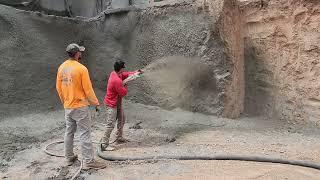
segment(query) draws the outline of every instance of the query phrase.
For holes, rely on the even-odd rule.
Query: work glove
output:
[[[100,106],[95,106],[95,110],[98,115],[99,115],[101,111]]]
[[[90,110],[91,108],[91,119],[94,120],[100,115],[101,110],[99,106],[91,106]]]

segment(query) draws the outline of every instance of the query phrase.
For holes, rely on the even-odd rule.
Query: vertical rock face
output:
[[[199,13],[197,6],[191,5],[183,5],[185,6],[157,8],[153,10],[148,10],[144,11],[138,24],[138,28],[134,32],[135,40],[131,41],[135,47],[134,53],[129,57],[134,57],[134,59],[139,60],[142,65],[150,64],[157,60],[172,56],[199,57],[192,59],[201,64],[206,64],[210,69],[203,75],[188,85],[186,84],[181,86],[189,89],[196,89],[201,80],[210,81],[210,77],[213,78],[222,74],[228,69],[230,69],[227,58],[224,53],[224,47],[218,34],[215,29],[217,22],[211,21],[210,15],[203,12]],[[167,108],[178,106],[179,107],[184,107],[189,110],[208,113],[221,114],[223,110],[223,105],[224,97],[222,94],[225,89],[222,84],[216,85],[220,87],[219,94],[214,87],[211,91],[205,88],[192,92],[194,99],[189,96],[190,91],[181,91],[179,100],[171,96],[163,96],[157,95],[155,97],[153,92],[160,88],[154,89],[154,84],[151,82],[142,85],[143,89],[137,89],[136,94],[140,93],[144,101],[149,103]],[[179,76],[177,69],[176,73],[162,73],[162,77],[165,74],[171,74],[172,78]],[[177,83],[186,83],[182,76],[176,79]],[[188,69],[188,65],[183,63],[178,66]],[[189,73],[192,74],[192,69],[189,69]],[[160,85],[167,83],[162,81]],[[197,71],[196,66],[193,71]],[[175,60],[179,61],[179,57]],[[147,94],[143,92],[146,90]]]
[[[0,93],[1,111],[7,114],[19,108],[21,112],[27,111],[46,110],[57,107],[59,103],[55,91],[55,83],[56,71],[60,63],[66,59],[65,48],[68,43],[75,42],[81,42],[86,46],[87,50],[84,57],[84,63],[89,69],[94,85],[104,91],[108,74],[113,70],[113,62],[120,57],[127,62],[127,67],[134,69],[152,65],[161,59],[167,65],[178,64],[177,68],[165,68],[168,73],[173,73],[173,78],[177,83],[170,82],[165,79],[156,79],[160,76],[151,76],[143,78],[130,88],[129,99],[138,102],[160,106],[166,108],[174,108],[179,107],[193,111],[236,117],[240,114],[243,90],[241,85],[244,81],[236,75],[241,75],[236,69],[242,69],[241,52],[239,58],[235,51],[238,44],[238,25],[232,10],[234,4],[226,4],[222,1],[217,1],[221,6],[221,10],[215,9],[214,13],[210,12],[203,5],[192,2],[120,13],[110,14],[96,21],[86,22],[78,21],[66,18],[62,18],[18,11],[8,7],[1,6],[0,25],[0,51],[2,55],[1,61],[1,82]],[[166,85],[161,87],[164,93],[157,93],[157,87],[149,81],[156,82],[161,82]],[[227,26],[231,23],[235,23],[231,29]],[[166,92],[166,90],[179,90],[172,92]],[[228,5],[228,10],[222,11]],[[194,68],[189,64],[196,64]],[[183,86],[183,91],[178,89]],[[223,17],[228,14],[228,18]]]
[[[56,19],[55,17],[45,18],[35,14],[16,10],[8,7],[0,6],[0,55],[0,66],[1,70],[0,81],[1,85],[0,90],[0,106],[1,116],[11,114],[18,115],[24,111],[33,112],[55,108],[59,105],[55,90],[55,79],[57,67],[65,58],[65,48],[66,44],[73,41],[77,41],[77,37],[82,36],[82,30],[78,28],[82,22],[76,23],[70,20]]]
[[[166,3],[162,6],[140,10],[110,14],[91,22],[83,22],[70,19],[38,15],[19,11],[6,7],[1,7],[0,28],[1,76],[0,99],[3,107],[15,109],[15,104],[29,104],[25,107],[53,107],[57,104],[54,85],[56,67],[65,59],[64,48],[69,42],[80,41],[86,45],[88,50],[85,56],[85,63],[91,71],[96,86],[104,91],[108,74],[112,69],[112,62],[118,58],[122,58],[127,61],[128,67],[137,68],[147,66],[157,61],[175,57],[182,57],[205,65],[209,68],[203,71],[216,83],[212,92],[206,88],[202,88],[203,81],[194,83],[185,83],[179,84],[186,89],[200,89],[200,91],[180,91],[186,94],[198,94],[184,102],[183,98],[178,101],[171,97],[174,93],[163,93],[155,98],[156,90],[146,77],[130,88],[129,98],[134,101],[170,108],[181,107],[194,111],[223,115],[227,117],[238,117],[244,109],[249,114],[266,116],[290,120],[301,120],[318,121],[319,117],[320,100],[318,79],[320,47],[320,1],[284,0],[214,0],[210,1],[187,1],[170,5]],[[38,10],[54,14],[91,17],[96,15],[111,5],[111,1],[104,0],[90,1],[83,0],[75,1],[56,0],[24,1],[12,1],[0,0],[0,3],[13,6],[21,9]],[[207,77],[200,73],[194,73],[196,78]],[[157,82],[170,83],[161,80]],[[135,3],[141,1],[129,1]]]
[[[318,121],[320,104],[319,84],[320,28],[320,1],[284,0],[270,0],[268,1],[244,1],[242,5],[242,10],[244,14],[245,28],[244,32],[245,40],[246,87],[246,111],[259,114],[291,120],[301,120]]]
[[[25,0],[17,0],[13,1],[9,0],[0,0],[0,4],[2,4],[12,6],[20,9],[34,11],[38,11],[43,13],[48,14],[63,16],[67,16],[74,17],[78,16],[85,17],[93,17],[99,14],[106,9],[111,7],[111,0]]]
[[[228,77],[228,75],[230,79],[226,84],[224,112],[224,116],[232,118],[237,118],[243,112],[244,108],[245,85],[244,70],[244,47],[243,34],[242,30],[243,24],[240,10],[237,1],[231,0],[224,2],[223,9],[220,18],[220,24],[219,29],[220,35],[226,47],[227,56],[229,57],[232,65],[232,69],[228,72],[222,75],[222,77]],[[216,6],[211,7],[215,8]]]
[[[106,85],[107,73],[111,71],[114,60],[118,58],[122,58],[128,62],[128,67],[137,68],[144,67],[160,60],[165,61],[172,62],[174,57],[179,56],[175,61],[182,61],[191,58],[195,62],[206,65],[209,70],[204,69],[205,75],[203,73],[190,70],[190,74],[195,73],[191,78],[197,79],[192,82],[186,82],[181,74],[165,71],[167,70],[156,69],[159,76],[170,78],[164,75],[171,74],[176,81],[176,87],[169,87],[170,82],[158,79],[154,76],[150,80],[150,77],[143,78],[134,86],[130,87],[129,98],[136,102],[141,102],[168,108],[182,107],[188,110],[199,112],[222,115],[229,117],[238,117],[242,111],[243,107],[243,88],[237,86],[237,84],[243,84],[243,78],[236,78],[240,73],[234,70],[233,66],[238,65],[243,74],[243,56],[229,55],[236,52],[235,46],[239,45],[240,42],[233,43],[229,36],[240,41],[242,37],[237,35],[239,27],[234,31],[232,29],[239,24],[232,25],[230,30],[228,26],[230,22],[225,23],[223,18],[225,14],[222,10],[225,4],[220,0],[221,7],[221,11],[216,10],[217,15],[213,15],[202,6],[194,3],[159,7],[127,13],[110,15],[105,17],[99,24],[99,40],[93,43],[98,43],[102,51],[97,54],[90,54],[90,66],[95,68],[95,73],[94,78],[99,87],[104,90]],[[191,91],[185,91],[181,90],[181,94],[169,93],[165,92],[174,89],[178,89],[179,86]],[[228,11],[230,13],[235,5],[231,4]],[[200,84],[207,84],[212,89],[203,86]],[[216,82],[214,86],[210,85],[212,81]],[[153,81],[162,82],[154,85]],[[188,69],[189,65],[184,65],[185,69]],[[182,72],[175,68],[170,68]],[[183,66],[183,63],[178,65]],[[186,57],[185,59],[180,56]],[[156,92],[162,90],[162,92]]]

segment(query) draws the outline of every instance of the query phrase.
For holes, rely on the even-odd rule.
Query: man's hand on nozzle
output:
[[[123,82],[123,86],[127,86],[128,82],[129,82],[128,78],[124,80],[123,80],[122,84]]]
[[[141,69],[140,69],[136,72],[139,72],[139,74],[143,74],[145,72]]]

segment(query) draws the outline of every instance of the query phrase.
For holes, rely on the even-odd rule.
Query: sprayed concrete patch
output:
[[[57,67],[66,59],[65,46],[72,42],[82,43],[87,49],[84,55],[82,63],[88,67],[95,87],[105,92],[108,75],[113,69],[113,62],[120,58],[127,62],[128,71],[152,65],[156,61],[174,56],[185,58],[174,58],[185,68],[183,76],[180,72],[183,68],[178,71],[171,69],[165,73],[176,77],[175,82],[182,82],[181,86],[175,86],[179,83],[166,83],[165,78],[161,79],[150,79],[146,81],[137,81],[131,85],[128,98],[136,102],[164,107],[171,109],[178,107],[197,112],[229,116],[223,112],[229,109],[233,110],[238,108],[226,108],[228,98],[232,96],[233,101],[238,95],[227,91],[234,75],[232,60],[225,54],[227,47],[218,33],[219,21],[211,21],[211,14],[201,10],[197,4],[178,4],[174,6],[168,6],[110,14],[91,22],[53,16],[42,15],[38,13],[19,11],[9,7],[1,6],[1,23],[10,24],[3,31],[12,33],[12,37],[19,37],[19,42],[17,46],[8,44],[8,48],[1,47],[0,51],[6,59],[0,59],[2,68],[1,74],[6,80],[5,85],[0,87],[1,96],[0,98],[1,116],[16,116],[15,110],[19,109],[21,114],[55,110],[61,108],[55,89],[55,80]],[[165,84],[166,93],[156,91],[160,82]],[[182,65],[186,59],[190,60],[198,69]],[[239,116],[242,108],[231,114]],[[239,103],[243,102],[239,95]],[[169,61],[167,67],[172,66]],[[153,73],[162,73],[157,70]],[[242,91],[241,88],[234,91]]]

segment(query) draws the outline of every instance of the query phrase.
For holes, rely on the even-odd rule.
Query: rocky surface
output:
[[[45,14],[49,14],[63,16],[74,17],[78,16],[87,17],[92,17],[96,16],[111,6],[111,0],[94,0],[90,1],[84,0],[16,0],[12,1],[10,0],[0,0],[0,4],[6,5],[25,10],[33,11],[37,11]]]
[[[58,19],[54,16],[48,17],[44,17],[40,14],[16,10],[10,7],[0,6],[0,28],[1,32],[0,37],[0,51],[2,55],[0,59],[1,77],[0,97],[1,121],[4,116],[12,115],[17,116],[21,115],[25,112],[29,112],[36,113],[45,110],[53,110],[61,107],[56,94],[55,87],[56,72],[57,68],[65,59],[65,47],[70,42],[79,41],[86,32],[84,28],[79,28],[85,25],[82,22],[65,19]]]
[[[244,109],[245,89],[245,77],[244,72],[245,68],[244,61],[244,50],[243,29],[242,18],[240,10],[236,0],[230,0],[228,1],[224,1],[222,8],[222,12],[219,21],[219,28],[220,36],[223,42],[226,47],[226,56],[230,59],[231,69],[220,76],[220,79],[229,78],[229,81],[226,81],[226,85],[224,107],[224,111],[223,113],[225,117],[234,118],[238,118]],[[209,3],[210,10],[213,15],[217,13],[216,6],[218,1],[210,1],[215,3],[211,4]]]
[[[261,115],[291,121],[301,122],[308,121],[317,122],[319,118],[319,97],[317,81],[317,76],[319,33],[319,12],[319,3],[315,1],[302,1],[248,0],[228,1],[216,0],[214,1],[189,1],[177,3],[173,2],[159,2],[159,6],[152,9],[144,9],[129,12],[115,13],[99,16],[101,20],[89,23],[92,28],[89,33],[79,33],[70,39],[85,40],[90,49],[88,53],[87,64],[92,69],[94,78],[100,89],[105,89],[106,74],[111,68],[101,66],[101,64],[110,63],[116,58],[120,57],[128,60],[131,67],[140,68],[168,55],[198,56],[201,60],[212,67],[212,75],[216,77],[220,105],[220,110],[214,109],[206,112],[217,112],[228,117],[238,117],[245,110],[246,114]],[[2,16],[1,32],[3,30],[1,46],[9,46],[13,43],[12,34],[19,34],[19,31],[12,31],[12,27],[18,29],[17,23],[22,23],[21,28],[33,27],[29,17],[37,16],[29,14],[17,19],[14,23]],[[102,6],[95,4],[90,5],[86,2],[77,3],[78,9],[74,10],[75,14],[91,17],[100,13],[107,2],[102,2]],[[140,85],[139,88],[132,87],[131,99],[156,105],[148,93],[142,94],[141,90],[146,90],[146,85]],[[50,20],[46,17],[38,17],[38,21],[48,21],[53,27],[57,27],[56,22],[63,23],[70,20],[63,20],[51,17],[54,21]],[[31,5],[26,1],[2,1],[0,3],[7,4],[17,7]],[[40,4],[57,8],[64,6],[63,2],[39,1]],[[7,89],[12,85],[12,77],[7,76],[2,89]],[[6,57],[15,56],[24,57],[19,53],[15,54],[8,51]],[[83,11],[83,7],[99,7],[98,10],[86,9],[91,13]],[[13,97],[6,90],[0,91],[4,96]],[[35,29],[41,33],[48,33],[37,29],[44,25],[36,25]],[[25,19],[30,25],[24,25],[20,19]],[[105,52],[95,52],[96,49],[103,49]],[[7,75],[10,68],[4,68]],[[62,52],[55,52],[56,56]],[[9,105],[11,110],[15,107]],[[19,41],[27,41],[23,38]],[[64,40],[60,42],[68,42]]]
[[[193,111],[221,115],[227,111],[233,111],[239,107],[233,107],[233,103],[226,103],[228,98],[238,99],[241,105],[241,97],[236,93],[230,93],[226,92],[236,79],[229,76],[236,77],[233,70],[233,60],[227,53],[228,46],[223,42],[219,31],[220,21],[212,21],[212,15],[203,10],[201,6],[191,3],[178,4],[141,10],[125,11],[106,15],[96,20],[86,21],[43,15],[39,13],[28,12],[16,10],[9,7],[1,6],[1,28],[2,34],[1,38],[0,51],[3,55],[1,61],[2,75],[0,91],[1,95],[1,116],[15,115],[18,107],[19,113],[28,112],[40,112],[44,110],[52,110],[60,107],[55,90],[55,80],[57,67],[66,59],[64,49],[69,42],[77,42],[86,45],[87,49],[82,62],[88,67],[95,86],[101,90],[105,91],[108,75],[113,69],[113,62],[120,58],[127,62],[128,71],[145,67],[160,59],[172,56],[189,57],[194,61],[208,67],[207,71],[196,73],[192,72],[188,79],[195,79],[193,84],[190,80],[189,88],[193,89],[192,93],[178,102],[163,103],[170,97],[152,93],[154,88],[150,83],[142,79],[131,86],[128,98],[136,102],[155,105],[167,108],[181,107]],[[185,76],[178,76],[172,68],[171,76],[182,77],[176,79],[176,83],[170,85],[177,86],[179,82],[186,82]],[[203,88],[199,78],[204,81],[213,79],[215,84],[209,86],[214,88]],[[241,108],[232,114],[232,118],[240,115]],[[180,63],[179,67],[188,66],[188,64]],[[233,88],[232,92],[244,90]],[[175,61],[179,61],[185,58],[176,58]],[[180,98],[184,95],[181,91]]]
[[[308,121],[315,122],[319,120],[319,77],[319,65],[320,21],[320,1],[287,0],[271,0],[267,1],[242,1],[241,5],[242,7],[244,26],[246,75],[246,108],[247,112],[298,122]]]

